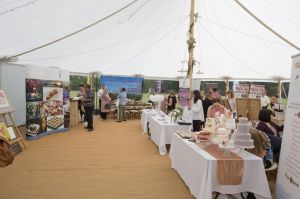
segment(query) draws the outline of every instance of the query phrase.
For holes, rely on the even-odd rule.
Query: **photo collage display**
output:
[[[64,130],[65,128],[69,128],[70,120],[70,111],[69,82],[57,81],[44,80],[32,79],[26,79],[26,134],[29,136],[36,136],[42,133],[47,132]]]

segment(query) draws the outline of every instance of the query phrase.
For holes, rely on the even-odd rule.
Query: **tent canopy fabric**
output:
[[[104,74],[115,74],[124,75],[143,74],[147,76],[166,77],[176,77],[183,74],[179,70],[186,70],[188,57],[186,40],[188,36],[190,4],[188,0],[140,0],[120,13],[78,34],[52,45],[19,57],[17,63],[29,65],[55,66],[72,71],[81,72],[99,71]],[[289,78],[291,67],[291,56],[299,52],[286,44],[259,24],[239,7],[233,0],[228,1],[216,0],[196,0],[195,49],[194,53],[196,62],[194,69],[195,77],[208,78],[220,78],[226,76],[234,78],[265,79],[277,77]],[[131,0],[116,0],[112,2],[107,0],[90,0],[86,1],[72,0],[55,0],[51,1],[41,0],[1,0],[0,5],[0,56],[12,56],[44,44],[76,31],[110,14],[133,1]],[[250,0],[244,0],[243,3],[253,12],[270,26],[296,44],[300,46],[300,22],[296,21],[300,18],[300,14],[297,9],[300,5],[300,1],[294,0],[281,1],[277,0],[256,1]],[[196,73],[200,71],[204,74]]]

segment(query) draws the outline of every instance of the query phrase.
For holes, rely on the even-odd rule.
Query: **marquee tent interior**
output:
[[[166,0],[162,1],[150,0],[139,0],[128,8],[96,25],[59,42],[19,57],[17,63],[26,65],[57,66],[71,71],[82,72],[100,71],[105,74],[132,75],[139,73],[148,76],[176,77],[181,74],[177,71],[187,67],[187,39],[190,7],[190,1],[184,0]],[[290,56],[297,53],[296,49],[292,48],[263,27],[243,10],[234,1],[210,0],[197,0],[196,5],[196,16],[195,35],[196,43],[195,54],[196,64],[194,69],[195,77],[210,78],[218,78],[224,76],[229,76],[235,78],[266,79],[278,76],[288,79],[290,75],[291,61]],[[112,3],[104,0],[90,0],[86,1],[60,0],[49,1],[41,0],[2,0],[0,4],[0,56],[13,56],[55,40],[78,30],[96,21],[105,17],[131,2],[131,0],[116,0]],[[296,0],[281,1],[277,0],[256,1],[250,0],[243,0],[243,4],[267,24],[296,45],[300,45],[300,26],[296,21],[300,16],[298,10],[300,2]],[[199,70],[204,73],[199,75]]]

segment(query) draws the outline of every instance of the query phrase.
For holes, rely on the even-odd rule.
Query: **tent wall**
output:
[[[0,88],[4,90],[7,97],[11,106],[14,107],[15,111],[13,115],[17,124],[18,125],[22,125],[26,123],[26,113],[25,106],[26,108],[25,95],[25,83],[26,71],[26,67],[22,65],[10,64],[8,64],[4,63],[0,65]]]

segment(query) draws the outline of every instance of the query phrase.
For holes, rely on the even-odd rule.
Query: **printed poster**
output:
[[[276,199],[298,199],[300,195],[300,99],[300,54],[293,57],[293,62],[289,92],[288,105],[286,111],[284,128],[279,165],[279,168],[277,176],[276,193]]]

